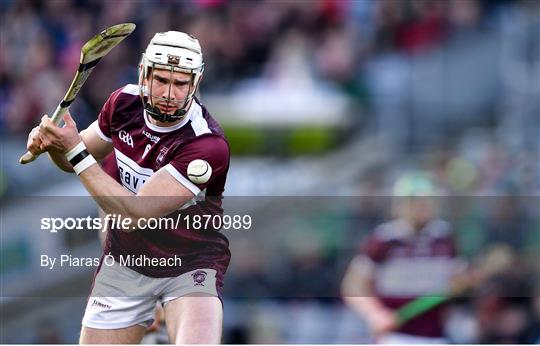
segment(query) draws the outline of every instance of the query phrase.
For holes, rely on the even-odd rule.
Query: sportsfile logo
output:
[[[120,140],[121,140],[132,148],[134,147],[134,144],[132,136],[130,134],[123,130],[122,129],[119,133],[119,136]]]

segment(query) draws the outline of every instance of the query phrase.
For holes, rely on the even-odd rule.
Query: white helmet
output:
[[[202,51],[198,40],[192,36],[182,32],[174,31],[156,33],[150,42],[146,50],[142,55],[139,74],[139,83],[140,95],[147,113],[151,115],[154,119],[165,122],[172,122],[183,119],[194,96],[203,73],[204,69],[204,65]],[[163,69],[172,72],[180,72],[187,73],[192,75],[192,81],[188,94],[181,107],[172,114],[167,114],[163,113],[153,104],[150,97],[151,89],[147,90],[143,83],[146,78],[155,70],[153,69]],[[170,98],[164,99],[167,103],[172,102]]]

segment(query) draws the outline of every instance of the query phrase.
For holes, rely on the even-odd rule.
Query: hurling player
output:
[[[432,197],[436,192],[432,182],[425,174],[415,173],[403,177],[397,181],[394,190],[394,207],[397,219],[379,225],[364,241],[358,253],[350,263],[342,283],[342,293],[345,303],[364,317],[370,326],[377,342],[393,344],[423,344],[448,343],[443,337],[443,320],[444,304],[436,307],[399,326],[396,310],[418,297],[442,294],[448,290],[460,263],[455,259],[456,253],[450,224],[436,217],[436,198]]]
[[[65,125],[62,129],[45,117],[30,134],[27,147],[35,155],[46,151],[61,169],[78,174],[81,182],[106,214],[120,215],[133,221],[166,216],[174,212],[203,215],[222,215],[221,201],[229,165],[229,146],[219,125],[195,96],[204,68],[203,57],[198,39],[181,32],[170,31],[155,34],[141,58],[138,85],[127,85],[111,94],[94,123],[79,133],[70,114],[64,116]],[[107,232],[104,254],[109,254],[115,259],[112,264],[103,257],[97,273],[82,323],[80,343],[138,343],[151,323],[156,302],[163,304],[169,339],[175,343],[218,343],[221,337],[222,319],[221,288],[230,257],[227,239],[217,230],[190,230],[187,224],[176,229],[113,229]],[[104,158],[111,152],[115,154],[118,173],[116,180],[104,172],[96,162]],[[188,165],[195,160],[206,165],[208,174],[196,180],[188,174]],[[122,258],[159,259],[168,265],[121,265]]]

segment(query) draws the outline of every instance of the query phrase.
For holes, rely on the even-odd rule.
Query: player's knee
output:
[[[173,303],[168,310],[172,314],[168,317],[177,320],[170,324],[175,326],[170,331],[172,342],[176,344],[192,344],[196,343],[209,344],[213,344],[220,343],[222,330],[222,307],[219,298],[210,296],[201,297],[192,296],[188,297],[183,297]]]
[[[176,336],[173,341],[176,344],[217,344],[221,342],[221,324],[216,321],[205,321],[199,320],[197,321],[191,321],[185,325],[184,325],[177,331]]]

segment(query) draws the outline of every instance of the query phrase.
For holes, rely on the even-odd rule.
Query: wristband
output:
[[[91,155],[85,150],[78,155],[73,159],[80,157],[83,152],[86,156],[82,157],[80,161],[74,165],[73,164],[73,168],[76,174],[79,175],[85,170],[94,164],[98,163],[97,162],[92,155]]]
[[[97,163],[93,156],[89,154],[83,142],[81,141],[73,148],[66,153],[65,156],[72,166],[76,174],[79,175],[86,169],[95,163]]]
[[[86,150],[86,148],[83,142],[81,141],[73,148],[66,153],[65,154],[66,159],[70,162],[72,158],[81,152],[81,151]]]

